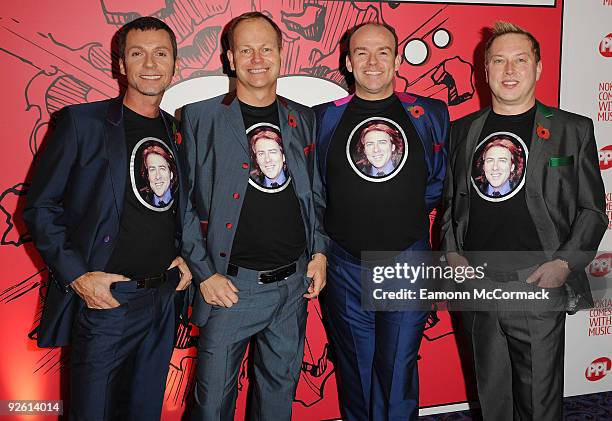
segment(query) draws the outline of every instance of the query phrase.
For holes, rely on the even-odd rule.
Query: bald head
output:
[[[393,46],[393,55],[397,55],[398,49],[398,38],[394,28],[386,23],[370,22],[365,22],[354,27],[349,31],[348,36],[348,45],[349,51],[352,51],[352,41],[354,36],[358,32],[366,31],[374,29],[377,32],[387,32],[391,39],[391,43]]]

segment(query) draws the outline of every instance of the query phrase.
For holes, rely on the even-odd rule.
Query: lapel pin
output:
[[[173,122],[172,127],[173,134],[175,142],[177,145],[181,145],[182,141],[182,137],[180,132],[177,130],[175,122]]]
[[[290,109],[288,116],[288,122],[287,122],[290,127],[295,128],[297,127],[297,119],[294,113]]]
[[[536,135],[542,140],[548,140],[550,137],[550,130],[544,127],[540,124],[538,123],[536,127]]]
[[[424,113],[424,109],[423,107],[419,105],[414,105],[416,106],[411,106],[407,107],[413,117],[417,119],[421,117]]]

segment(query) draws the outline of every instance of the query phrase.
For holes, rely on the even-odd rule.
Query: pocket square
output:
[[[574,159],[573,155],[569,155],[571,156],[565,156],[553,157],[549,158],[549,164],[548,162],[549,167],[569,166],[574,164]]]

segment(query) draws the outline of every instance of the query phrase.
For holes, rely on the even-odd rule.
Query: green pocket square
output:
[[[568,166],[573,165],[574,161],[574,159],[573,154],[569,156],[551,157],[548,164],[550,168],[551,167]]]

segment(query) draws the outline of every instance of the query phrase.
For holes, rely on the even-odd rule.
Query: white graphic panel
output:
[[[564,5],[560,99],[561,108],[593,119],[599,157],[599,165],[606,191],[606,207],[609,218],[612,213],[612,28],[612,8],[607,1],[565,0]],[[610,293],[612,254],[603,250],[612,250],[612,232],[610,224],[600,246],[600,252],[587,270],[596,307],[568,317],[566,322],[565,395],[570,396],[612,390],[612,297]]]

